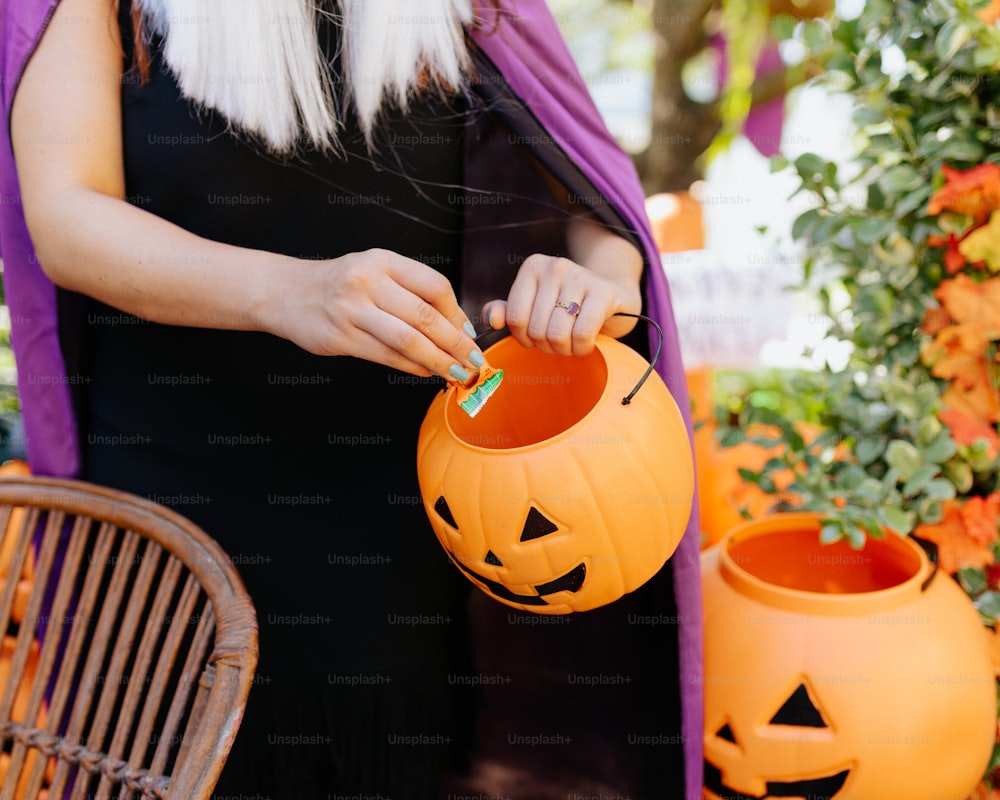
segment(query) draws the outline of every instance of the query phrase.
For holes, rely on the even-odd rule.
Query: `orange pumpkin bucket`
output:
[[[690,514],[694,483],[691,447],[682,415],[662,380],[636,351],[609,337],[601,336],[590,355],[579,357],[551,356],[506,337],[485,350],[486,361],[505,372],[503,383],[474,419],[457,405],[454,388],[445,389],[432,401],[421,428],[418,445],[418,476],[425,509],[441,545],[467,577],[489,595],[510,606],[543,614],[562,614],[604,606],[639,587],[660,570],[679,543]],[[635,386],[648,369],[648,379]]]
[[[971,601],[947,574],[939,574],[915,541],[891,533],[855,551],[844,542],[825,546],[818,541],[822,515],[802,512],[774,515],[740,525],[702,555],[705,640],[705,745],[707,797],[809,797],[848,800],[962,800],[973,790],[987,765],[993,745],[996,695],[988,638]]]

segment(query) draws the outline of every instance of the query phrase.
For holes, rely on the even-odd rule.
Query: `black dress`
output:
[[[468,584],[450,564],[426,521],[416,480],[415,447],[420,422],[441,381],[417,378],[350,357],[317,357],[274,335],[156,325],[90,301],[83,357],[90,377],[81,399],[86,479],[161,501],[201,525],[231,555],[257,607],[262,657],[248,712],[216,795],[305,799],[340,795],[433,798],[439,772],[457,766],[470,745],[472,702],[454,676],[472,672],[466,613]],[[151,82],[143,86],[127,71],[122,88],[124,152],[128,201],[208,239],[310,259],[325,259],[378,246],[426,262],[456,282],[460,250],[463,102],[425,97],[406,116],[390,111],[371,154],[350,117],[343,136],[346,158],[310,154],[283,160],[228,132],[223,120],[186,102],[152,42]],[[121,3],[120,22],[127,50],[132,37],[127,3]],[[320,39],[334,55],[338,32],[326,21]]]

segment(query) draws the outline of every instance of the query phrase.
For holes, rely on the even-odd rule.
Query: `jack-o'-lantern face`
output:
[[[935,575],[932,565],[915,541],[888,533],[855,551],[848,542],[821,544],[822,514],[782,513],[742,525],[701,555],[704,626],[704,744],[707,796],[727,800],[794,798],[814,800],[958,800],[971,794],[988,763],[995,739],[995,680],[978,613],[956,582]]]
[[[546,597],[564,592],[575,593],[583,587],[587,576],[587,566],[583,561],[557,577],[541,576],[541,580],[525,579],[526,575],[517,575],[516,561],[518,554],[506,556],[512,565],[507,564],[490,548],[482,557],[482,565],[475,568],[459,559],[451,549],[448,554],[454,563],[471,579],[492,595],[502,600],[527,606],[544,606],[550,604]],[[519,545],[560,533],[560,527],[546,517],[533,505],[526,515],[518,541]],[[435,502],[434,510],[454,532],[456,539],[462,535],[443,495]],[[520,594],[509,588],[511,583],[525,583],[533,588],[531,593]],[[504,581],[497,580],[497,573],[502,574]],[[493,573],[494,577],[485,576],[486,571]]]
[[[683,418],[662,380],[654,372],[627,405],[622,402],[649,365],[633,350],[614,340],[599,336],[596,349],[586,356],[566,358],[523,347],[510,337],[485,351],[490,364],[506,373],[502,383],[474,419],[457,405],[454,388],[440,393],[430,407],[420,431],[417,460],[420,489],[430,524],[450,558],[470,580],[498,601],[517,608],[547,614],[565,614],[603,606],[634,590],[658,572],[679,543],[690,514],[694,482],[690,443]]]
[[[773,749],[791,741],[814,743],[821,747],[822,742],[831,740],[834,734],[827,717],[819,706],[808,686],[808,681],[803,679],[764,724],[746,733],[746,741],[734,731],[734,722],[726,721],[716,731],[710,750],[730,751],[727,764],[737,763],[747,755],[747,750],[757,746],[749,741],[761,742],[766,747]],[[731,776],[730,780],[739,780],[742,786],[754,786],[753,793],[738,790],[728,785],[721,769],[712,762],[710,756],[705,763],[705,787],[722,800],[764,800],[768,798],[809,798],[813,800],[832,800],[844,786],[851,772],[851,766],[831,766],[813,771],[805,770],[799,777],[783,779],[755,776]],[[787,771],[788,766],[779,764],[775,761],[776,772]],[[801,755],[795,760],[801,764]]]

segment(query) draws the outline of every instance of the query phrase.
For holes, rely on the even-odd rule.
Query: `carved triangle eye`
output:
[[[455,521],[452,513],[444,497],[440,496],[435,502],[434,507],[435,510],[444,521],[453,528],[457,529],[458,527]]]
[[[730,725],[727,723],[722,726],[716,733],[717,737],[726,741],[736,744],[736,740]]]
[[[539,512],[533,505],[529,510],[519,541],[524,542],[543,537],[552,533],[558,531],[558,527]]]
[[[803,682],[797,688],[770,720],[770,724],[804,727],[827,728],[828,725],[822,713],[813,700],[807,688]]]

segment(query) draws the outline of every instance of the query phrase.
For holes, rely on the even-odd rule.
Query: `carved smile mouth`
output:
[[[705,761],[705,786],[723,800],[765,800],[769,798],[809,798],[809,800],[831,800],[843,787],[850,772],[849,768],[833,775],[796,781],[767,781],[765,794],[759,796],[747,795],[731,789],[723,784],[720,769]]]
[[[580,589],[586,579],[586,565],[582,563],[566,574],[552,581],[534,586],[538,595],[523,595],[513,592],[501,583],[491,580],[468,568],[453,557],[454,563],[471,577],[485,585],[491,593],[502,599],[527,605],[547,605],[548,603],[541,595],[553,594],[562,591],[576,592]]]

